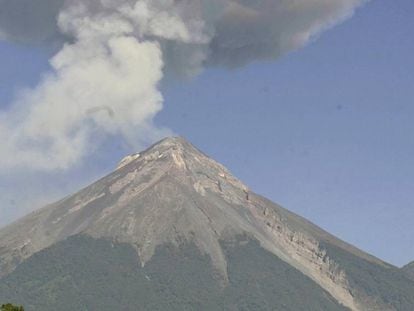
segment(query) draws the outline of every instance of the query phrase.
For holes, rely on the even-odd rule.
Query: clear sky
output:
[[[254,191],[309,219],[323,228],[345,240],[391,263],[402,265],[414,259],[414,57],[414,3],[410,0],[374,0],[359,10],[353,18],[323,34],[310,45],[275,62],[258,63],[236,70],[210,69],[192,81],[164,82],[165,109],[156,117],[156,124],[170,128],[176,133],[185,137],[208,154],[225,165]],[[16,46],[0,41],[0,107],[5,109],[15,90],[25,86],[33,86],[47,69],[49,52],[40,48]],[[0,176],[0,193],[30,183],[42,183],[42,191],[49,189],[59,195],[73,191],[112,169],[123,153],[115,141],[107,144],[89,165],[89,171],[75,170],[69,174],[55,174],[53,183],[47,175],[39,175],[11,178]],[[9,208],[1,210],[0,223],[8,222],[34,206],[19,208],[16,194],[12,193],[5,204]],[[27,197],[39,194],[34,190],[28,193],[21,191],[20,195]]]

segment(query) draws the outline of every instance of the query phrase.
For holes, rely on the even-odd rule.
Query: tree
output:
[[[24,308],[21,306],[15,306],[9,303],[7,304],[3,304],[0,309],[0,311],[24,311]]]

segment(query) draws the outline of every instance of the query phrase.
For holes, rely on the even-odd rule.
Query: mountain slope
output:
[[[317,311],[321,310],[346,311],[337,302],[311,280],[305,277],[298,271],[276,257],[260,248],[258,243],[242,237],[232,243],[223,244],[228,264],[229,283],[223,288],[214,276],[215,272],[208,256],[202,254],[194,244],[184,244],[177,247],[170,244],[157,247],[153,257],[144,267],[138,266],[139,259],[134,249],[128,244],[115,243],[104,239],[95,240],[89,237],[80,235],[70,238],[34,255],[0,283],[0,300],[17,301],[24,304],[28,310],[55,310],[58,305],[60,311],[83,310],[221,310],[273,310]],[[22,284],[17,288],[9,284]]]
[[[402,268],[403,273],[405,273],[410,279],[414,280],[414,262],[408,264]]]
[[[45,284],[36,287],[45,289],[44,294],[34,294],[31,278],[25,279],[19,269],[32,265],[36,271],[42,268],[45,262],[53,260],[54,248],[65,248],[69,237],[89,237],[98,243],[103,240],[114,244],[127,246],[137,254],[135,260],[144,270],[154,262],[160,249],[193,249],[195,258],[209,259],[202,271],[196,272],[210,275],[215,283],[207,283],[202,291],[213,292],[209,298],[235,310],[252,309],[226,302],[224,297],[234,297],[246,291],[257,292],[257,297],[245,302],[272,307],[276,302],[271,298],[282,292],[284,296],[282,309],[302,310],[301,300],[291,299],[297,292],[299,275],[307,285],[303,291],[310,295],[300,294],[317,310],[339,310],[341,304],[352,310],[412,310],[414,300],[409,293],[414,293],[414,284],[397,269],[359,250],[327,233],[304,219],[253,193],[224,167],[211,159],[181,138],[168,138],[154,145],[144,152],[127,157],[120,164],[116,171],[76,194],[29,215],[16,223],[0,231],[0,283],[3,292],[16,293],[15,299],[30,303],[30,297],[44,297],[48,295],[60,300],[66,298],[55,293],[68,284],[67,277],[77,273],[72,269],[61,271]],[[264,257],[271,257],[270,271],[287,270],[287,284],[277,282],[278,277],[274,275],[275,289],[263,271],[264,267],[253,264],[263,258],[248,256],[242,270],[239,262],[244,256],[232,256],[226,247],[241,236],[249,237],[242,245],[254,245]],[[239,271],[254,271],[246,281],[246,286],[234,289],[234,269],[238,271],[237,278],[249,277]],[[171,278],[171,286],[163,286],[165,290],[186,285]],[[143,287],[142,279],[134,279],[132,287],[136,289]],[[180,301],[177,308],[183,308],[183,298],[176,292],[174,296]],[[100,296],[95,292],[91,297],[110,297],[104,290]],[[266,284],[270,291],[265,294],[260,284]],[[389,294],[383,290],[384,279],[390,290]],[[262,276],[256,280],[256,288],[251,284],[257,274]],[[180,261],[188,257],[178,250]],[[168,254],[164,254],[165,263],[172,260]],[[33,262],[37,256],[45,256],[44,260]],[[144,291],[157,292],[157,286]],[[32,275],[32,279],[40,279],[40,275]],[[110,265],[104,264],[105,269],[112,269]],[[129,305],[132,301],[126,299],[124,304]],[[90,310],[101,310],[93,305]],[[19,280],[28,285],[20,285]]]

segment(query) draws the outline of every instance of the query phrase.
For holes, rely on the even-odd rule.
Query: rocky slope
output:
[[[42,267],[35,256],[46,256],[45,252],[61,246],[69,237],[86,236],[97,241],[104,240],[119,245],[128,245],[137,255],[136,260],[142,269],[152,264],[158,252],[172,247],[177,250],[192,246],[203,258],[207,258],[211,271],[206,268],[220,288],[230,290],[234,281],[234,268],[237,258],[229,256],[229,243],[245,236],[249,237],[241,246],[252,243],[273,257],[271,267],[281,267],[279,261],[313,284],[303,292],[314,293],[308,297],[313,302],[325,299],[314,310],[328,309],[339,310],[344,307],[353,310],[388,310],[409,311],[414,304],[414,283],[407,278],[396,268],[379,260],[336,238],[302,218],[250,191],[247,186],[230,174],[226,168],[208,157],[182,138],[168,138],[140,153],[129,156],[121,161],[116,171],[76,194],[33,213],[0,231],[0,288],[3,292],[22,293],[16,297],[6,296],[0,298],[26,299],[27,293],[14,283],[21,279],[21,268],[37,263],[37,270]],[[271,297],[277,292],[275,288],[273,294],[263,296],[260,304],[268,303],[272,311]],[[300,310],[300,306],[291,301],[286,303],[285,309]],[[253,271],[254,261],[248,261],[245,266]],[[288,286],[292,294],[297,287],[294,282]],[[242,310],[240,306],[230,304],[234,310]],[[134,287],[140,288],[140,283],[136,280]],[[258,269],[256,273],[265,275]],[[59,288],[54,280],[54,288]],[[61,281],[61,275],[56,278]]]

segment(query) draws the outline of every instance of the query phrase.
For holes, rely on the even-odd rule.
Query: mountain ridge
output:
[[[12,225],[0,230],[0,277],[6,277],[33,255],[81,233],[96,239],[107,239],[132,246],[137,253],[142,267],[151,261],[158,247],[169,244],[179,248],[181,244],[190,243],[210,259],[220,283],[225,286],[231,283],[228,258],[223,248],[223,241],[230,241],[241,235],[248,234],[249,238],[260,243],[261,247],[308,277],[331,295],[341,304],[352,310],[397,310],[384,297],[371,295],[370,291],[359,287],[358,273],[351,275],[338,262],[345,257],[344,265],[357,261],[384,276],[396,279],[401,286],[411,288],[410,281],[400,280],[400,274],[394,275],[395,267],[340,240],[301,217],[254,193],[243,183],[236,178],[223,166],[210,158],[181,137],[163,139],[144,151],[124,158],[115,171],[77,193],[27,216]],[[378,295],[383,295],[381,289],[377,289]],[[356,269],[351,263],[349,271]]]

